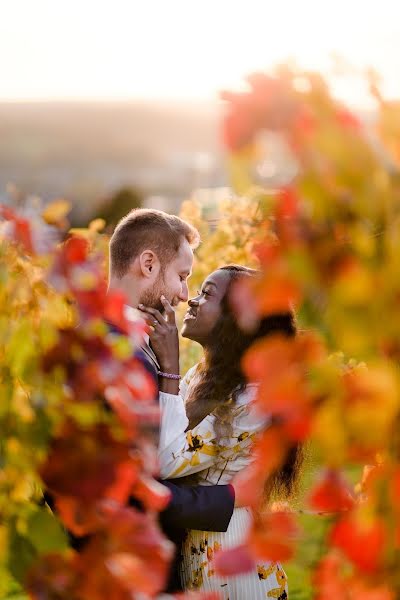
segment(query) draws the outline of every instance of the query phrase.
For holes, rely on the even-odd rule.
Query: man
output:
[[[191,273],[193,261],[193,251],[198,245],[200,240],[198,231],[180,218],[157,210],[145,209],[135,209],[119,222],[110,240],[109,283],[110,289],[118,289],[124,293],[129,303],[128,310],[136,309],[139,304],[163,310],[162,294],[173,307],[188,300],[188,292],[187,281]],[[234,494],[232,486],[179,486],[166,480],[165,485],[172,491],[170,504],[161,516],[161,522],[165,532],[175,543],[178,550],[184,534],[185,529],[192,529],[216,531],[226,531],[234,508]],[[142,349],[144,358],[150,371],[156,378],[160,368],[157,359],[149,344],[145,344]],[[171,573],[169,591],[178,590],[180,586],[176,560]]]

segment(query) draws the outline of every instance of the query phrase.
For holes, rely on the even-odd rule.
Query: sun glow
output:
[[[333,4],[314,0],[272,2],[268,0],[203,0],[199,3],[192,0],[116,0],[112,1],[15,0],[3,4],[0,32],[0,99],[65,99],[196,98],[213,97],[220,88],[239,84],[244,74],[254,70],[268,68],[289,58],[306,67],[327,70],[331,52],[344,57],[356,68],[372,66],[380,72],[390,95],[400,95],[400,4],[389,0],[379,2],[336,0]],[[365,92],[358,78],[354,76],[346,79],[342,92],[355,102],[362,102]]]

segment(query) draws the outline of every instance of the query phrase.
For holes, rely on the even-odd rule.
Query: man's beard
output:
[[[167,297],[165,281],[162,273],[159,277],[152,288],[143,292],[140,299],[140,303],[144,305],[158,310],[163,313],[164,307],[160,299],[161,295],[165,295]]]

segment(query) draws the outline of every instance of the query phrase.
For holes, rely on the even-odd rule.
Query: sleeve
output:
[[[233,513],[235,496],[233,485],[203,486],[179,486],[170,481],[164,481],[163,483],[171,490],[171,500],[169,506],[160,514],[162,526],[168,531],[176,529],[194,529],[208,531],[226,531]]]
[[[181,382],[179,388],[179,396],[159,391],[159,403],[161,411],[160,436],[159,439],[159,449],[168,447],[172,440],[176,430],[181,431],[185,431],[188,425],[188,421],[184,405],[184,400],[186,397],[189,383],[196,369],[197,364],[186,373]]]
[[[186,432],[188,421],[182,396],[160,393],[160,400],[162,409],[159,454],[160,471],[162,479],[174,479],[205,470],[214,465],[220,459],[227,461],[237,457],[240,452],[249,452],[249,447],[255,434],[266,426],[265,417],[258,415],[251,407],[257,388],[250,384],[240,395],[237,400],[232,421],[232,434],[230,438],[217,441],[214,430],[214,417],[210,414],[192,430]]]

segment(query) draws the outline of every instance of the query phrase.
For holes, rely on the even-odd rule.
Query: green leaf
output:
[[[14,375],[18,377],[23,377],[26,366],[32,367],[32,362],[37,354],[37,348],[34,337],[32,334],[32,325],[28,319],[22,320],[11,335],[6,353],[7,358],[10,363],[10,367]]]
[[[61,525],[54,515],[44,506],[32,515],[28,522],[28,530],[27,537],[35,549],[40,553],[46,553],[60,551],[64,551],[68,546],[66,534]]]
[[[29,600],[28,595],[23,593],[23,590],[20,584],[13,578],[11,576],[5,565],[0,565],[0,598],[5,598],[8,600]]]
[[[8,565],[10,573],[19,583],[23,583],[27,571],[35,559],[37,555],[34,547],[29,540],[18,533],[14,530],[10,537],[10,541]]]

